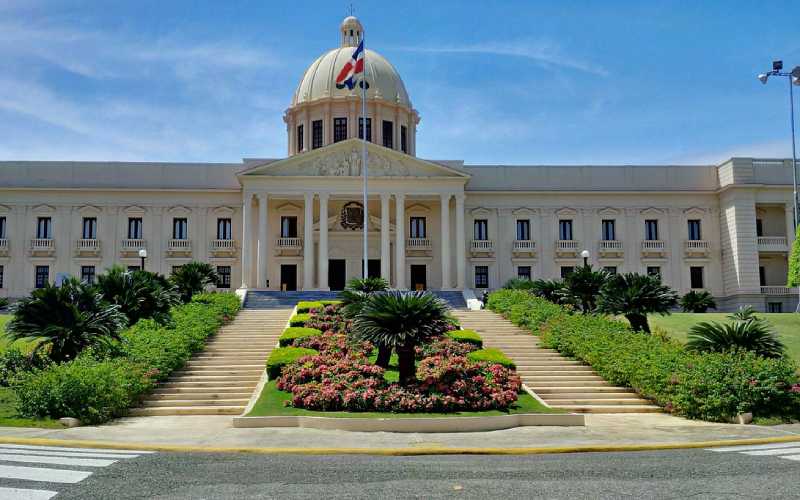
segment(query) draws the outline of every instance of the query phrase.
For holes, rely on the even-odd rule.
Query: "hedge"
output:
[[[296,312],[299,314],[305,313],[309,313],[313,309],[321,309],[325,306],[321,301],[301,301],[297,303],[297,307]]]
[[[284,347],[291,346],[295,340],[305,338],[322,335],[322,331],[314,328],[300,327],[290,327],[285,329],[279,338],[279,343],[280,347]]]
[[[789,358],[773,359],[762,358],[751,352],[739,351],[720,353],[693,353],[685,350],[679,343],[660,337],[634,332],[624,323],[603,316],[570,314],[568,310],[522,291],[497,291],[489,298],[488,307],[540,334],[544,345],[586,362],[612,384],[632,387],[643,396],[662,406],[666,411],[691,418],[725,422],[741,413],[751,412],[759,416],[790,416],[800,410],[800,394],[791,392],[790,387],[798,381],[795,364]]]
[[[284,366],[297,360],[305,356],[311,356],[319,354],[317,350],[305,348],[289,347],[280,347],[272,351],[266,362],[266,369],[269,379],[273,380],[279,377],[281,371]]]
[[[479,361],[499,364],[507,368],[514,369],[516,368],[515,363],[504,354],[501,350],[494,348],[487,348],[474,351],[467,354],[467,358],[473,361]]]
[[[311,318],[310,314],[306,313],[302,313],[300,314],[296,314],[291,317],[289,321],[289,327],[304,327],[306,322]]]
[[[174,307],[171,312],[172,320],[169,325],[159,325],[151,320],[141,320],[122,333],[120,342],[106,352],[86,351],[73,361],[50,366],[44,369],[31,371],[14,380],[13,387],[18,396],[18,411],[24,417],[75,417],[88,424],[101,423],[124,414],[125,410],[137,403],[139,397],[151,389],[156,381],[165,379],[174,370],[183,366],[193,353],[203,348],[205,339],[238,311],[239,299],[233,294],[198,294],[190,303]]]
[[[480,335],[473,330],[465,329],[463,330],[451,330],[446,333],[446,336],[453,340],[460,342],[472,344],[482,348],[483,344],[483,341]]]

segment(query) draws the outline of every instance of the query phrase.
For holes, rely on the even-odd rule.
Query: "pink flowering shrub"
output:
[[[432,356],[454,357],[459,356],[463,357],[475,350],[480,349],[476,345],[464,342],[459,342],[446,337],[440,337],[432,342],[425,344],[416,346],[416,358],[419,360]]]
[[[309,311],[311,318],[304,326],[318,329],[322,331],[332,331],[338,333],[348,332],[351,322],[343,317],[340,310],[341,306],[337,304],[332,305],[328,305],[321,309],[315,307]]]
[[[295,347],[300,347],[314,349],[322,353],[337,353],[341,356],[352,354],[366,357],[373,351],[374,347],[371,343],[350,338],[344,334],[327,331],[320,336],[308,337],[297,339],[291,344]]]

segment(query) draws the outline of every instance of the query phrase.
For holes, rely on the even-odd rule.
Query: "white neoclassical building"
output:
[[[68,273],[89,280],[113,264],[140,266],[139,250],[147,249],[146,269],[167,274],[190,259],[211,262],[220,274],[220,288],[340,290],[348,279],[362,274],[361,140],[365,131],[369,142],[368,273],[385,277],[396,287],[455,290],[496,288],[512,277],[557,278],[581,263],[581,251],[589,250],[591,264],[613,271],[659,274],[666,283],[683,293],[693,289],[709,290],[726,310],[745,302],[763,310],[794,310],[795,296],[785,287],[789,246],[793,237],[791,160],[732,158],[719,165],[673,166],[528,166],[470,165],[460,161],[433,161],[417,157],[416,135],[419,116],[396,69],[378,53],[367,51],[368,98],[366,128],[359,119],[361,91],[336,88],[335,75],[350,56],[364,29],[352,16],[341,24],[341,45],[317,58],[305,72],[284,115],[288,138],[287,158],[246,160],[233,164],[0,161],[0,296],[16,297]]]

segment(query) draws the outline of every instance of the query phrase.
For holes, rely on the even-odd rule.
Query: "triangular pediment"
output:
[[[362,141],[355,139],[350,139],[321,148],[262,165],[252,167],[237,174],[244,177],[261,176],[290,177],[317,177],[321,176],[350,177],[360,177],[362,162]],[[427,161],[370,143],[367,144],[369,177],[384,177],[407,178],[412,177],[435,178],[470,178],[469,174],[458,169]]]

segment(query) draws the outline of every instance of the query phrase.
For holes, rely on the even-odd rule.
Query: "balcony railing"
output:
[[[758,250],[761,251],[788,252],[788,241],[786,236],[762,236],[757,238]]]
[[[619,255],[623,254],[624,248],[623,242],[619,240],[601,240],[599,243],[599,254],[607,256],[608,255]]]
[[[644,240],[641,244],[641,248],[642,254],[649,255],[661,255],[665,254],[666,250],[666,245],[664,241],[660,240]]]
[[[295,250],[303,248],[303,243],[302,238],[296,237],[282,237],[277,239],[276,243],[276,247],[280,249],[288,249]]]
[[[514,240],[512,248],[513,253],[522,254],[526,253],[531,254],[536,252],[536,242],[532,240]]]
[[[47,255],[52,255],[55,251],[55,240],[48,238],[37,238],[31,240],[30,245],[30,250],[32,254]]]
[[[706,240],[687,240],[684,244],[684,248],[686,255],[707,255],[710,249],[710,242]]]
[[[189,239],[169,239],[167,245],[167,251],[168,255],[175,256],[180,255],[187,256],[192,253],[192,241]]]
[[[471,252],[475,254],[482,253],[494,253],[494,240],[471,240]]]
[[[0,239],[0,255],[4,255],[2,256],[8,255],[10,247],[10,243],[8,239],[4,238]]]
[[[85,238],[76,240],[76,245],[75,250],[77,255],[86,254],[91,254],[95,255],[99,253],[101,248],[101,243],[99,239],[93,238]]]
[[[139,249],[147,249],[147,243],[145,239],[123,239],[121,242],[121,249],[124,251],[134,251],[138,252]]]
[[[557,240],[555,246],[555,251],[557,256],[575,256],[580,251],[581,243],[579,240]]]
[[[406,241],[406,250],[417,251],[419,250],[424,251],[431,250],[432,246],[430,239],[426,238],[407,238]]]
[[[779,295],[792,295],[797,294],[797,289],[784,286],[761,286],[761,293],[766,295],[770,295],[774,296]]]
[[[209,250],[211,254],[216,256],[223,255],[234,255],[237,249],[236,240],[230,239],[215,239],[210,242],[209,246]]]

